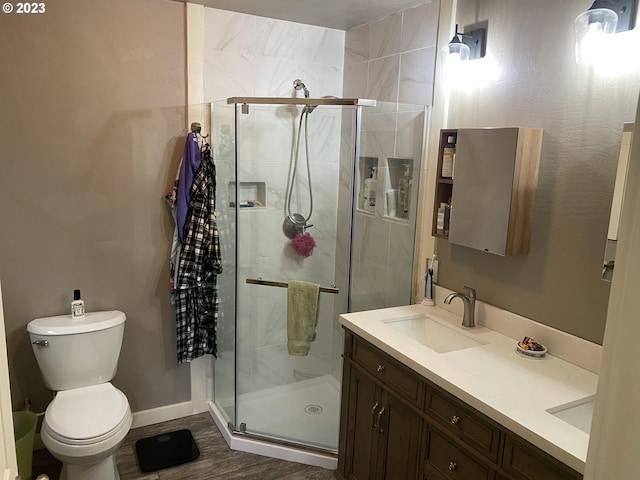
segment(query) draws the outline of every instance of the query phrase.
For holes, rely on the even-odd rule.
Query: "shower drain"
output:
[[[313,404],[312,404],[305,406],[304,410],[307,414],[314,415],[320,414],[323,410],[323,408],[319,405]]]

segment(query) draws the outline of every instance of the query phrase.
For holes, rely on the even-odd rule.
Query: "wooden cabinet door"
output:
[[[395,396],[383,390],[382,395],[382,409],[378,412],[376,420],[378,427],[379,442],[378,447],[377,478],[383,480],[410,480],[418,478],[418,467],[420,456],[420,447],[422,423],[421,418]]]
[[[374,422],[381,407],[381,399],[376,384],[365,376],[359,373],[357,369],[352,368],[349,389],[349,406],[346,420],[348,424],[346,445],[345,472],[346,478],[350,480],[370,480],[374,478],[373,474],[375,466],[374,450],[379,439],[377,430],[374,430]]]
[[[535,480],[539,479],[550,480],[578,480],[582,479],[582,475],[536,448],[532,445],[519,441],[507,435],[505,442],[503,460],[503,466],[504,470],[519,480]]]

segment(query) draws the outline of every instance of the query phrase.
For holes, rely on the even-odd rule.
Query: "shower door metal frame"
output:
[[[331,97],[313,98],[289,97],[229,97],[226,104],[247,105],[255,104],[266,105],[299,105],[318,106],[322,105],[329,106],[376,106],[377,102],[376,100],[356,98],[335,98]]]

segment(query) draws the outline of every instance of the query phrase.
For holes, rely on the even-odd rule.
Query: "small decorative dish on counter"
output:
[[[516,350],[521,355],[531,358],[544,358],[547,352],[547,348],[543,345],[537,342],[531,337],[525,336],[522,341],[518,342]]]

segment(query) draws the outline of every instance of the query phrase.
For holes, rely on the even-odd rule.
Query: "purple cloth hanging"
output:
[[[181,244],[183,243],[183,232],[190,200],[191,188],[194,176],[200,165],[201,161],[200,149],[196,133],[190,132],[187,136],[179,174],[176,204],[176,218],[178,237]]]

